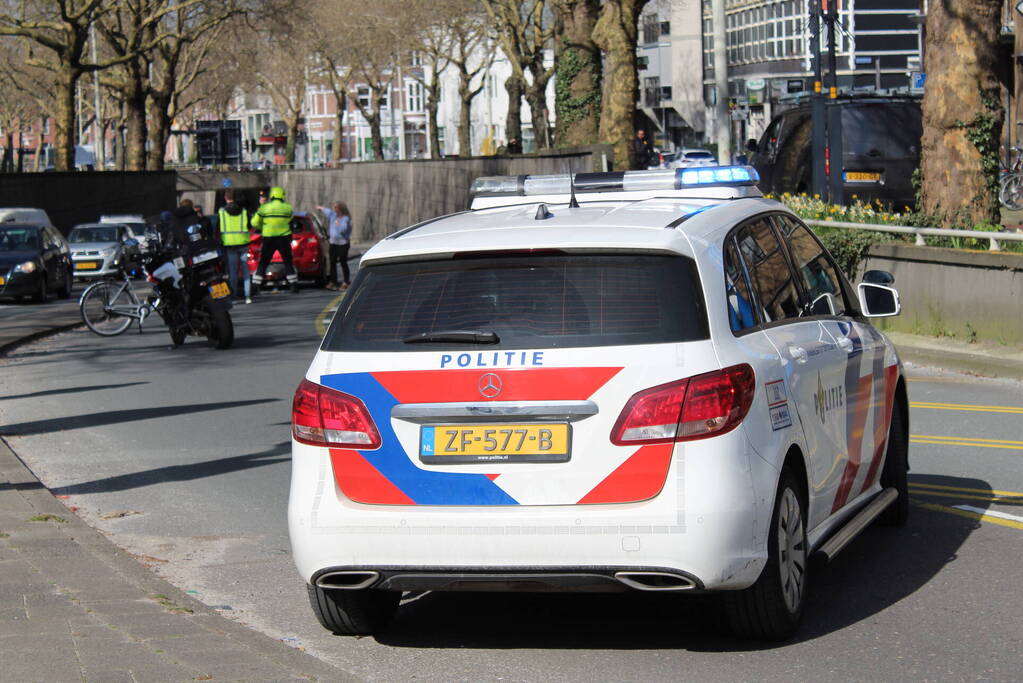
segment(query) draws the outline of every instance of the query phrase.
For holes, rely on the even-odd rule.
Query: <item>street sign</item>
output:
[[[858,65],[868,65],[873,62],[873,58],[869,56],[857,56],[855,59],[855,63]]]
[[[789,94],[802,92],[804,88],[804,84],[802,79],[788,79],[786,82],[786,92]]]
[[[915,89],[922,89],[925,87],[926,77],[926,72],[911,72],[911,87]]]
[[[746,81],[746,86],[747,90],[760,90],[764,89],[765,85],[765,80],[762,78],[751,78]]]

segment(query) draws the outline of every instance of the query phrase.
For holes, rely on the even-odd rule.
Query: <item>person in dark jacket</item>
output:
[[[182,255],[190,255],[204,249],[215,248],[215,241],[208,221],[196,214],[192,201],[185,198],[178,207],[172,211],[172,218],[164,227],[164,233],[160,236],[163,246],[179,250]]]
[[[633,147],[633,156],[634,170],[643,170],[647,169],[654,155],[652,147],[646,136],[645,130],[639,129],[632,143]]]

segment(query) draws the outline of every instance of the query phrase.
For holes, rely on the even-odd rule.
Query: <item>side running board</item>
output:
[[[816,551],[815,555],[819,559],[829,562],[836,556],[877,517],[890,505],[898,499],[898,491],[894,488],[886,488],[881,493],[850,519]]]

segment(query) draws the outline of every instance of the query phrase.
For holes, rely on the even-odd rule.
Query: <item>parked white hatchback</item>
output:
[[[293,471],[288,516],[294,557],[320,623],[338,634],[371,634],[395,615],[403,591],[504,590],[659,591],[669,593],[720,593],[727,622],[739,636],[781,640],[795,632],[803,612],[810,553],[832,557],[872,520],[903,524],[907,515],[908,404],[905,381],[896,350],[867,318],[899,314],[899,300],[888,275],[875,272],[854,290],[814,235],[782,204],[761,198],[750,167],[695,169],[477,179],[472,210],[421,223],[396,233],[369,250],[293,400]]]

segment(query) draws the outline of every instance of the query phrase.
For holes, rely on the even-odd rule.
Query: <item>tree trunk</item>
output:
[[[2,162],[0,162],[0,173],[8,173],[13,172],[14,168],[13,156],[14,136],[12,129],[7,125],[6,140],[7,140],[4,152]]]
[[[282,116],[287,129],[287,136],[285,156],[285,163],[294,165],[295,161],[297,138],[299,133],[298,123],[299,119],[299,114],[289,114]]]
[[[557,7],[562,32],[556,37],[557,65],[555,89],[556,133],[556,146],[561,147],[593,144],[599,141],[602,70],[600,51],[591,37],[599,14],[600,0],[563,0]]]
[[[458,128],[459,148],[459,157],[472,157],[471,138],[471,128],[472,124],[471,115],[472,96],[467,77],[461,76],[458,90],[460,102],[460,119]]]
[[[635,161],[632,157],[631,142],[633,134],[635,107],[638,94],[638,80],[635,51],[636,47],[638,16],[648,0],[606,0],[592,35],[594,42],[605,54],[605,66],[599,134],[602,142],[613,146],[616,170],[623,170],[633,167]]]
[[[992,0],[962,0],[955,3],[934,2],[929,5],[926,27],[925,71],[928,75],[923,104],[923,134],[921,146],[921,176],[920,209],[940,221],[942,228],[969,228],[982,223],[997,223],[999,219],[998,183],[999,147],[1004,116],[996,70],[1001,4]]]
[[[522,119],[521,115],[524,84],[513,72],[505,81],[504,86],[508,95],[508,109],[506,117],[505,133],[506,143],[514,139],[521,145],[522,139]]]
[[[169,113],[170,109],[170,98],[163,93],[153,93],[151,97],[152,106],[151,110],[152,120],[148,132],[149,146],[146,166],[147,170],[160,171],[164,170],[167,142],[170,136],[172,121]]]
[[[347,99],[344,93],[338,93],[335,88],[335,96],[337,104],[337,108],[336,115],[334,119],[334,143],[331,157],[333,162],[339,162],[343,159],[344,147],[344,114],[347,108]]]
[[[373,160],[380,161],[384,160],[384,151],[382,138],[380,104],[379,102],[375,102],[371,116],[366,118],[370,128],[372,149],[373,153]]]
[[[126,146],[127,166],[128,171],[141,171],[146,169],[146,142],[148,138],[146,105],[147,101],[142,72],[132,64],[129,69],[129,80],[128,85],[124,92],[124,101],[127,108],[127,124],[128,138]]]
[[[44,130],[45,118],[40,121],[40,130],[39,134],[36,138],[36,143],[34,153],[33,171],[38,173],[43,170],[42,157],[44,147],[42,130]]]
[[[525,91],[525,99],[529,105],[536,149],[546,149],[550,147],[550,140],[548,128],[546,89],[547,80],[541,77],[539,81],[537,75],[533,73],[533,82],[527,85]]]
[[[440,141],[438,119],[438,115],[440,88],[440,83],[436,76],[427,88],[427,99],[426,106],[427,114],[428,132],[430,144],[431,159],[442,159],[442,153]]]
[[[60,171],[67,171],[74,170],[75,148],[75,132],[77,111],[75,104],[76,90],[80,72],[69,69],[65,67],[58,71],[55,81],[55,123],[57,128],[55,138],[55,170]]]

